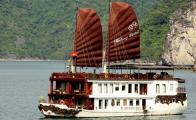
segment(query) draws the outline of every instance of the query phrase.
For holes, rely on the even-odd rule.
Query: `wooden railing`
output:
[[[186,88],[182,87],[178,87],[177,89],[177,93],[186,93]]]
[[[169,80],[174,78],[172,76],[168,74],[164,75],[165,74],[148,73],[142,74],[142,73],[126,74],[116,74],[108,73],[110,74],[102,73],[98,74],[88,73],[53,73],[51,77],[52,80],[59,80],[70,79],[85,80],[89,79],[93,79],[97,80],[95,79],[111,80],[115,79],[116,81],[116,79],[121,80]]]
[[[61,90],[57,89],[56,91],[56,89],[52,91],[52,94],[84,94],[84,95],[88,93],[89,92],[82,90],[84,91],[77,89],[73,90],[70,92],[65,91],[67,90]]]

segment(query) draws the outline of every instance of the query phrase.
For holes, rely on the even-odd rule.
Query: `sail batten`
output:
[[[102,34],[99,30],[97,33],[93,33],[89,35],[86,35],[86,40],[81,41],[83,40],[80,39],[82,38],[78,39],[78,42],[76,44],[80,46],[81,45],[88,41],[88,39],[95,39],[101,37],[100,34]]]
[[[134,53],[138,53],[139,52],[139,48],[133,48],[130,50],[126,51],[126,53],[130,53],[130,54]],[[116,55],[117,54],[122,55],[124,53],[120,54],[118,51],[118,53],[114,52],[110,54],[111,57]],[[131,58],[131,57],[130,56],[130,58]]]
[[[100,49],[100,45],[102,44],[99,43],[97,44],[95,44],[90,47],[89,48],[87,43],[87,45],[84,45],[77,49],[78,52],[79,50],[78,54],[79,53],[85,50],[87,51],[88,50],[93,50]],[[89,45],[90,45],[90,44],[89,43]]]
[[[135,59],[140,58],[140,37],[139,24],[134,10],[131,5],[128,4],[123,2],[113,2],[111,5],[110,15],[109,22],[108,44],[107,54],[107,58],[108,62],[113,61],[120,61],[124,60]]]
[[[75,36],[75,44],[74,48],[77,54],[77,58],[75,62],[74,63],[75,66],[90,67],[100,67],[102,62],[102,46],[103,42],[102,37],[102,28],[101,23],[96,11],[92,9],[79,9],[78,12],[77,16],[77,20]]]
[[[94,53],[91,52],[90,54],[94,54],[94,56],[99,55],[103,54],[102,53],[102,51],[101,50],[97,50],[97,51],[92,52]],[[83,55],[82,53],[81,55],[79,54],[77,58],[81,58],[86,54]]]
[[[84,33],[84,35],[89,35],[86,33],[91,32],[96,29],[97,29],[98,26],[99,28],[100,24],[99,25],[98,20],[95,20],[94,23],[91,23],[89,22],[90,25],[87,27],[88,26],[83,26],[85,27],[80,26],[82,29],[82,31],[86,31]],[[95,19],[90,19],[93,20]]]
[[[87,40],[83,40],[85,41],[79,44],[75,44],[79,46],[77,49],[78,50],[84,47],[89,47],[87,46],[91,47],[93,47],[89,45],[95,45],[100,44],[102,43],[97,43],[97,40],[102,39],[98,36],[92,39],[87,37]],[[90,40],[92,41],[89,41]]]
[[[127,44],[122,47],[116,47],[117,49],[125,49],[126,50],[126,49],[131,49],[131,48],[138,48],[138,44],[140,43],[138,41],[136,41],[130,44]],[[116,49],[113,49],[110,51],[112,53],[112,52],[115,52]],[[114,46],[115,47],[115,46]]]

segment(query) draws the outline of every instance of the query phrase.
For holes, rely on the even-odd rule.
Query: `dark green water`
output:
[[[47,99],[47,94],[49,90],[49,77],[51,73],[55,71],[59,72],[64,70],[65,66],[63,62],[0,62],[0,120],[53,120],[51,119],[47,119],[42,115],[38,109],[37,104],[38,106],[38,100],[40,96],[45,96]],[[150,116],[146,117],[142,116],[138,117],[120,117],[98,118],[90,118],[87,120],[145,120],[194,120],[196,117],[196,72],[188,71],[176,71],[175,74],[178,78],[179,77],[186,79],[186,85],[188,93],[188,108],[186,112],[182,115],[160,116]],[[81,119],[79,118],[71,118],[74,119]],[[57,120],[59,119],[54,119]]]

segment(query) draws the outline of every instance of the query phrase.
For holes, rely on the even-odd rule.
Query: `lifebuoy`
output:
[[[127,80],[129,78],[128,74],[125,74],[124,78],[125,77]]]
[[[65,104],[65,101],[64,100],[60,100],[60,104]]]
[[[153,75],[153,78],[156,79],[157,79],[157,75]]]
[[[105,75],[106,80],[109,76],[108,74],[105,74]]]

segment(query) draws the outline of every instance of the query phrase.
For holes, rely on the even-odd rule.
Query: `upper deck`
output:
[[[56,72],[51,75],[50,80],[57,80],[76,81],[86,82],[88,80],[108,80],[129,81],[134,81],[153,80],[176,80],[181,83],[184,83],[185,81],[185,80],[177,78],[174,78],[172,74],[167,72],[168,71],[172,71],[173,74],[174,68],[166,66],[138,66],[120,65],[116,65],[114,66],[110,66],[110,70],[120,70],[116,73],[111,73],[113,72],[107,73],[91,73],[83,72],[79,73],[65,72]],[[130,72],[123,73],[122,70],[126,70],[125,69]]]

